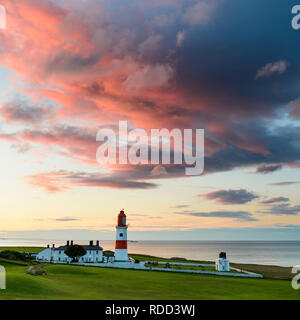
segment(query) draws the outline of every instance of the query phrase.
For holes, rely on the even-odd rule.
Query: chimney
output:
[[[97,240],[96,245],[99,246],[99,240]]]
[[[73,246],[73,240],[71,240],[71,246]]]
[[[93,246],[93,240],[90,241],[90,246]]]
[[[48,244],[47,247],[48,248],[51,246]]]
[[[54,249],[55,248],[55,244],[52,244],[52,248]]]
[[[69,241],[67,241],[67,246],[69,246]]]

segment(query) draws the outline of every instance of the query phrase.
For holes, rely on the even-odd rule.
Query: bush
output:
[[[25,253],[21,252],[8,250],[5,250],[0,252],[0,258],[11,260],[23,261],[25,262],[29,260],[32,260],[32,258]]]

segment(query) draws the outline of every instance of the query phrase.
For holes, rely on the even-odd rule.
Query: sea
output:
[[[251,264],[276,265],[281,266],[293,266],[300,265],[300,241],[128,241],[128,249],[129,253],[144,254],[167,258],[178,257],[197,260],[214,261],[220,252],[226,252],[228,259],[232,262]],[[15,246],[45,246],[54,244],[57,246],[65,244],[65,241],[57,240],[20,239],[0,239],[0,247]],[[100,242],[101,247],[105,250],[114,250],[114,241],[105,240]],[[73,241],[79,244],[87,244],[89,241]]]

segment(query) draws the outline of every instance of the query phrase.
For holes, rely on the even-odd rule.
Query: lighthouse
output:
[[[128,227],[126,223],[126,216],[124,212],[124,210],[121,210],[118,216],[118,219],[116,229],[116,236],[115,257],[115,261],[118,262],[126,262],[128,261],[127,240],[127,229]]]

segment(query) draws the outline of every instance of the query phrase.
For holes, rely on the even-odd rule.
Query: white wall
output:
[[[123,261],[127,262],[128,260],[128,253],[127,249],[115,249],[115,261]]]
[[[58,263],[61,262],[70,262],[73,260],[65,254],[63,250],[59,251],[60,250],[55,250],[54,253],[54,262]]]
[[[82,257],[81,257],[79,261],[82,262],[102,262],[103,260],[103,251],[101,250],[87,250],[87,253]]]
[[[39,252],[36,258],[36,260],[38,260],[49,261],[50,263],[51,257],[52,256],[53,256],[52,248],[47,248],[43,250],[44,251]]]
[[[219,258],[217,259],[216,260],[216,270],[219,271],[230,271],[230,263],[228,259]]]

